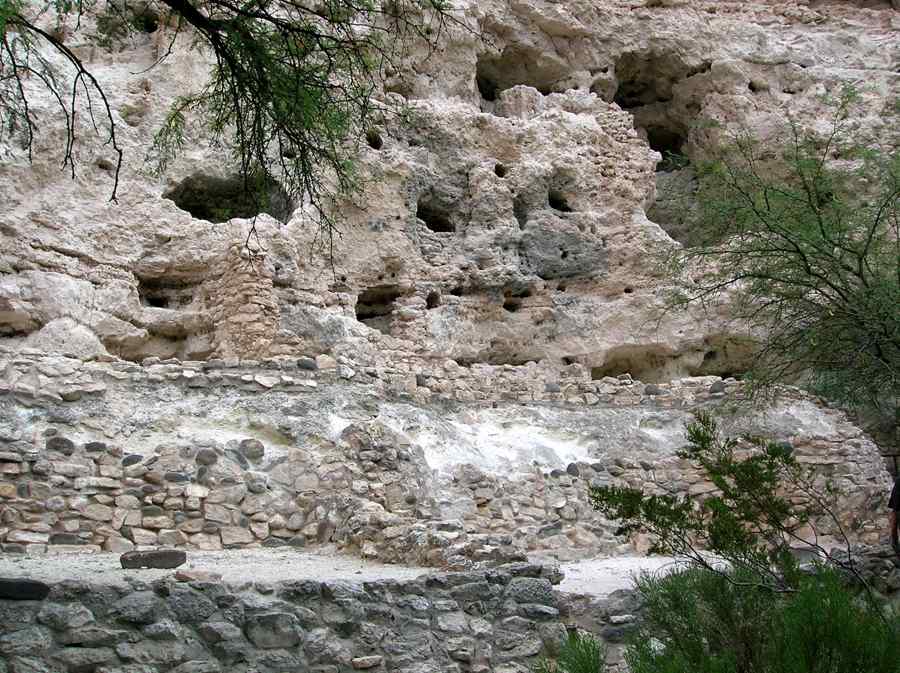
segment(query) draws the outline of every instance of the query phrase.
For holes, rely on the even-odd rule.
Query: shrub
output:
[[[566,642],[562,645],[555,661],[546,658],[542,658],[535,669],[535,673],[603,673],[606,669],[606,649],[603,643],[597,640],[590,634],[575,632],[571,632]]]
[[[632,673],[897,673],[900,669],[900,623],[895,617],[885,618],[867,602],[859,600],[837,572],[823,568],[799,581],[795,592],[778,594],[764,589],[751,571],[741,570],[728,573],[718,573],[694,567],[663,577],[644,576],[638,579],[637,588],[645,603],[644,621],[635,641],[625,655]]]

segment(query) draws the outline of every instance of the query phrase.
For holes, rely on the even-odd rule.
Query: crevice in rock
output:
[[[704,339],[701,345],[681,351],[674,351],[669,347],[659,344],[629,345],[610,349],[601,363],[591,367],[592,380],[629,374],[633,379],[648,383],[664,383],[681,377],[714,375],[724,378],[741,378],[749,368],[756,351],[754,344],[748,339],[723,335]]]
[[[513,205],[513,212],[520,229],[525,227],[527,224],[529,216],[529,208],[528,201],[524,194],[519,194],[514,198]]]
[[[382,285],[368,288],[358,295],[355,309],[357,320],[371,328],[389,335],[393,313],[396,307],[396,300],[405,293],[396,285]]]
[[[441,298],[440,293],[436,291],[433,291],[427,294],[426,301],[426,308],[430,310],[438,307],[441,303]]]
[[[505,311],[512,313],[518,312],[522,305],[522,300],[533,295],[529,288],[518,290],[506,290],[504,293],[504,299],[502,307]]]
[[[195,218],[217,223],[226,222],[233,218],[251,218],[265,212],[281,222],[287,222],[296,207],[286,192],[276,180],[264,178],[244,180],[242,176],[236,174],[226,178],[199,173],[195,173],[164,193],[163,198],[173,201],[177,207],[189,213]]]
[[[369,147],[375,150],[381,150],[383,146],[383,140],[380,134],[374,129],[369,129],[366,133],[366,141]]]
[[[676,128],[660,126],[648,126],[646,130],[648,142],[651,148],[661,154],[662,158],[656,167],[656,172],[670,172],[687,166],[690,162],[684,151],[686,139]]]

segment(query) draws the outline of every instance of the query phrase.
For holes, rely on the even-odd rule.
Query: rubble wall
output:
[[[18,353],[5,355],[0,403],[0,543],[5,551],[39,552],[50,547],[123,551],[160,545],[203,549],[334,544],[365,557],[390,562],[458,568],[539,556],[561,560],[632,551],[644,543],[616,535],[617,523],[604,520],[588,505],[588,485],[622,484],[701,497],[712,489],[675,451],[684,444],[683,427],[695,408],[717,408],[727,428],[789,442],[799,460],[813,464],[849,496],[837,503],[840,520],[855,542],[876,542],[883,529],[883,502],[890,484],[875,445],[840,412],[822,407],[799,391],[787,389],[775,406],[759,408],[742,404],[741,383],[710,376],[666,384],[645,384],[626,377],[594,381],[576,366],[567,378],[548,378],[537,369],[507,367],[473,370],[422,363],[417,372],[360,367],[353,362],[286,358],[263,361],[109,363]],[[825,520],[819,530],[825,543],[838,532]]]

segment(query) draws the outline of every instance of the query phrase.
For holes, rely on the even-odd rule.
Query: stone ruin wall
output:
[[[150,420],[165,414],[153,411],[161,400],[179,400],[199,421],[207,414],[201,400],[220,406],[278,408],[275,425],[290,434],[284,423],[303,406],[336,407],[340,390],[379,406],[391,404],[494,408],[509,404],[584,414],[596,419],[631,413],[626,425],[645,426],[650,434],[683,423],[691,409],[713,406],[724,410],[741,395],[739,382],[709,377],[649,385],[626,378],[593,381],[582,368],[573,365],[564,379],[533,368],[460,368],[454,363],[409,363],[385,370],[322,358],[282,358],[260,361],[105,363],[9,352],[3,354],[0,407],[17,422],[4,426],[0,442],[0,541],[3,551],[33,553],[51,549],[123,551],[162,545],[205,550],[333,544],[363,557],[387,562],[460,568],[538,556],[560,560],[624,552],[646,543],[615,536],[616,525],[593,512],[586,497],[588,484],[622,484],[702,495],[712,490],[694,470],[674,456],[678,435],[655,455],[634,450],[615,424],[604,438],[609,450],[568,465],[519,464],[512,473],[492,472],[462,461],[440,474],[429,465],[421,447],[380,417],[347,424],[335,437],[290,435],[279,450],[246,425],[243,434],[222,428],[232,439],[203,437],[179,430],[159,444],[130,448],[128,435],[148,431],[148,421],[130,418],[134,406],[148,407]],[[884,528],[881,503],[890,483],[874,444],[838,412],[822,410],[794,390],[778,404],[806,403],[818,422],[829,416],[837,425],[808,429],[792,418],[773,435],[791,443],[800,461],[812,463],[850,496],[838,503],[840,521],[856,542],[877,542]],[[831,523],[822,522],[822,540],[837,540]]]
[[[65,671],[205,673],[306,670],[316,673],[334,673],[359,670],[392,671],[403,673],[471,672],[476,673],[521,673],[542,653],[554,652],[567,635],[566,599],[552,588],[560,576],[542,567],[519,563],[489,572],[426,576],[412,580],[247,582],[236,584],[179,574],[151,581],[132,578],[124,582],[57,581],[27,588],[43,596],[28,595],[21,586],[3,586],[7,599],[0,599],[0,671]],[[629,622],[634,616],[612,612],[613,623]]]

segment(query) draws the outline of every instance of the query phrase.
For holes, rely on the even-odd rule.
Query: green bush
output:
[[[535,673],[603,673],[606,669],[606,646],[589,634],[571,632],[566,642],[562,645],[555,661],[546,658],[542,658],[535,669]]]
[[[885,617],[869,603],[860,600],[835,571],[824,569],[799,581],[794,592],[776,593],[764,588],[751,571],[739,571],[726,575],[699,568],[690,568],[661,578],[642,576],[636,586],[646,605],[642,628],[625,656],[633,673],[900,673],[900,620]]]

